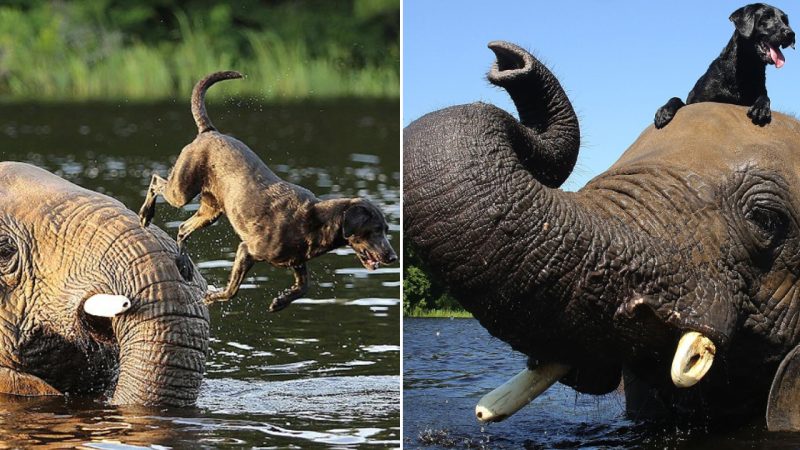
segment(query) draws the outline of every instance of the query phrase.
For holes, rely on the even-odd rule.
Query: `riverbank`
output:
[[[469,319],[473,318],[472,314],[467,311],[462,310],[440,309],[429,309],[416,308],[404,311],[404,317],[421,318],[460,318]]]

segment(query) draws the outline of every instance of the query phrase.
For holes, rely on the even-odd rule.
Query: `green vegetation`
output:
[[[447,291],[445,286],[429,276],[426,272],[423,264],[411,247],[404,243],[404,260],[403,305],[404,315],[410,317],[472,317],[470,313],[464,310],[460,305]]]
[[[225,83],[221,95],[251,96],[263,100],[291,100],[350,96],[394,98],[399,96],[399,0],[321,0],[216,2],[208,0],[150,0],[131,2],[123,0],[29,1],[5,1],[0,8],[0,100],[150,100],[187,97],[194,83],[205,74],[219,70],[238,70],[247,76],[245,82]]]

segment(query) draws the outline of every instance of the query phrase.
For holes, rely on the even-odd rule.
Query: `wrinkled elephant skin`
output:
[[[663,131],[648,127],[615,164],[576,193],[558,189],[573,167],[579,144],[578,123],[567,96],[551,73],[524,50],[504,42],[489,44],[497,57],[488,79],[510,92],[521,120],[494,106],[478,103],[451,107],[425,115],[409,125],[404,132],[404,234],[431,271],[489,332],[529,357],[529,367],[560,364],[572,369],[560,381],[582,392],[601,394],[616,389],[624,372],[629,412],[729,418],[769,414],[770,429],[799,429],[799,403],[779,400],[800,398],[800,364],[793,349],[800,343],[800,121],[778,113],[766,127],[753,127],[741,106],[706,103],[687,106]]]
[[[46,171],[26,164],[6,162],[0,165],[0,340],[0,393],[21,396],[59,395],[108,392],[114,404],[185,406],[193,404],[198,396],[209,338],[208,312],[201,300],[207,286],[198,272],[194,274],[194,282],[187,282],[179,274],[175,261],[178,253],[175,243],[159,228],[142,229],[136,215],[116,200],[74,185]]]

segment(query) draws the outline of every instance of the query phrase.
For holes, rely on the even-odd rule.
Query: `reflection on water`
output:
[[[767,433],[762,421],[734,430],[710,430],[701,425],[693,427],[665,423],[650,424],[626,418],[623,394],[617,392],[602,396],[582,395],[558,383],[512,417],[500,423],[481,425],[474,417],[475,405],[482,396],[514,376],[525,366],[526,358],[489,334],[477,321],[470,319],[406,319],[404,323],[404,372],[403,381],[404,415],[403,442],[406,448],[549,449],[554,448],[631,449],[734,449],[800,448],[800,434]]]
[[[340,249],[309,262],[312,284],[305,298],[276,314],[266,312],[273,295],[293,283],[290,272],[259,263],[248,275],[237,298],[211,307],[212,333],[206,378],[196,408],[159,410],[116,408],[87,399],[29,400],[0,400],[0,448],[42,447],[115,449],[149,447],[202,448],[398,446],[400,385],[399,266],[389,266],[370,273],[362,269],[351,249]],[[396,102],[346,102],[269,106],[240,102],[208,106],[216,127],[246,142],[279,176],[309,188],[321,197],[365,196],[383,208],[390,225],[392,245],[399,251],[399,116]],[[153,170],[165,175],[183,146],[192,140],[196,131],[186,102],[151,105],[0,105],[0,158],[37,164],[79,185],[111,195],[137,211]],[[189,253],[210,285],[225,286],[239,240],[223,217],[219,223],[193,235],[188,242]],[[197,209],[196,202],[178,210],[160,202],[153,222],[174,236],[178,225]]]
[[[385,419],[397,413],[399,393],[399,376],[334,377],[299,379],[282,382],[250,381],[229,379],[209,380],[205,383],[197,408],[165,410],[126,408],[112,408],[96,403],[69,401],[4,399],[0,421],[1,448],[17,447],[64,448],[79,446],[108,449],[137,448],[159,445],[186,448],[198,444],[212,446],[237,443],[251,445],[259,442],[306,447],[311,443],[350,445],[356,444],[397,445],[398,426]],[[317,431],[316,423],[327,423]],[[358,425],[366,421],[372,421],[372,425]]]

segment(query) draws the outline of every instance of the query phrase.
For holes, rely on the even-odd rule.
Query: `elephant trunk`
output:
[[[162,231],[154,227],[142,228],[136,215],[127,211],[123,216],[112,210],[99,207],[93,214],[89,231],[96,237],[85,247],[87,266],[93,269],[91,273],[105,273],[105,279],[91,281],[93,294],[112,294],[99,296],[93,295],[82,302],[83,316],[88,329],[96,339],[118,349],[119,354],[117,383],[112,398],[112,404],[187,406],[194,403],[198,395],[203,374],[210,332],[208,310],[201,300],[207,286],[198,272],[190,281],[185,280],[179,271],[176,263],[178,252],[174,242]],[[109,309],[115,314],[98,317],[97,312]],[[131,300],[119,308],[119,298]],[[96,230],[97,224],[102,224],[102,229]]]
[[[517,109],[525,138],[522,143],[527,145],[526,153],[519,159],[534,175],[538,181],[549,187],[558,187],[567,179],[575,165],[580,145],[580,136],[578,120],[570,102],[556,78],[548,69],[525,50],[511,43],[500,41],[490,42],[488,46],[495,54],[497,59],[486,77],[492,84],[505,88],[511,97]]]
[[[132,309],[115,320],[114,328],[119,348],[119,376],[112,400],[113,404],[188,406],[196,401],[202,380],[209,337],[209,329],[207,311],[201,303],[197,302],[197,295],[188,290],[179,282],[156,284],[139,296],[139,308]]]
[[[408,126],[404,133],[404,227],[411,244],[434,275],[446,282],[457,299],[480,320],[491,333],[526,353],[539,344],[530,340],[539,324],[564,310],[565,292],[578,275],[577,266],[585,263],[592,248],[603,250],[601,238],[576,195],[549,187],[560,185],[569,174],[577,157],[579,134],[577,118],[561,86],[545,66],[519,47],[503,42],[494,42],[489,45],[498,58],[489,75],[490,81],[507,89],[518,107],[522,123],[504,111],[491,105],[477,103],[452,107],[423,116]]]

